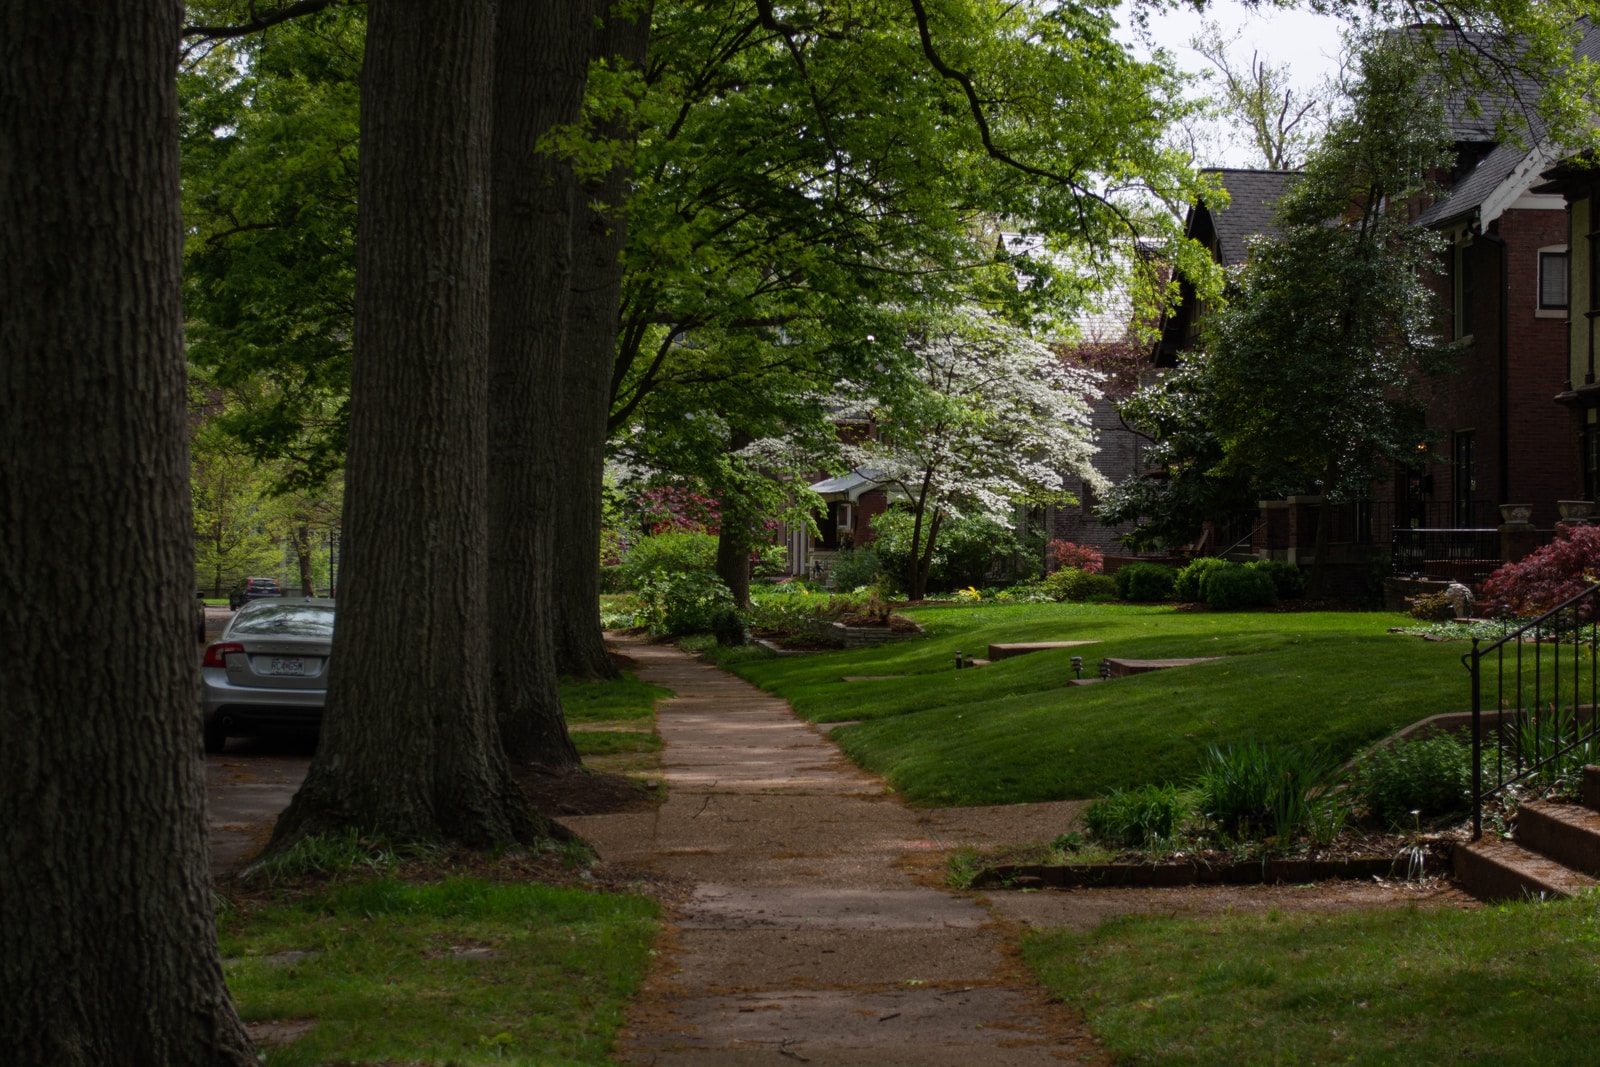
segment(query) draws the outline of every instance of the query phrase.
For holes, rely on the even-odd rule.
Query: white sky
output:
[[[1253,10],[1234,0],[1212,0],[1203,14],[1189,9],[1149,13],[1149,33],[1155,44],[1175,54],[1181,68],[1194,73],[1211,70],[1211,64],[1186,44],[1200,30],[1202,21],[1218,22],[1227,37],[1237,29],[1243,32],[1233,52],[1242,67],[1247,65],[1253,50],[1275,66],[1289,65],[1297,85],[1309,88],[1336,70],[1341,43],[1340,20],[1299,9],[1283,10],[1267,8]],[[1248,165],[1248,151],[1240,146],[1225,150],[1224,157],[1216,162],[1234,166]],[[1144,56],[1149,52],[1131,29],[1125,26],[1121,34]]]

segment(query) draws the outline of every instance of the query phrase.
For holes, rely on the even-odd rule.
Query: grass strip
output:
[[[863,720],[831,734],[854,761],[884,777],[911,802],[927,805],[1001,804],[1092,797],[1113,789],[1188,780],[1199,770],[1208,745],[1246,742],[1310,745],[1334,759],[1347,759],[1363,746],[1427,715],[1469,708],[1468,677],[1459,662],[1465,643],[1428,641],[1386,632],[1408,618],[1386,613],[1199,613],[1154,606],[1059,604],[945,606],[907,611],[929,631],[924,639],[865,649],[737,664],[733,671],[789,701],[803,717],[820,722]],[[1084,656],[1086,676],[1094,676],[1101,657],[1157,659],[1223,656],[1217,661],[1085,686],[1072,686],[1071,656]],[[991,642],[1093,640],[1098,644],[1035,653],[960,672],[953,669],[955,651],[982,655]],[[843,676],[897,675],[884,681],[842,682]]]
[[[1113,920],[1089,935],[1058,932],[1028,936],[1023,956],[1048,989],[1081,1011],[1094,1032],[1123,1062],[1171,1064],[1390,1064],[1431,1063],[1521,1065],[1593,1064],[1600,1041],[1600,901],[1591,897],[1546,905],[1519,904],[1478,911],[1406,910],[1287,915],[1275,913],[1196,919],[1129,917]]]
[[[245,1021],[308,1020],[315,1024],[292,1042],[264,1050],[270,1067],[324,1063],[607,1064],[627,999],[636,991],[649,961],[658,908],[647,898],[457,876],[437,883],[413,884],[386,878],[344,884],[322,895],[223,918],[221,936],[228,986]]]
[[[585,723],[653,719],[655,702],[675,695],[671,690],[643,682],[630,672],[624,672],[620,678],[607,681],[589,681],[563,680],[560,687],[562,707],[568,723]]]

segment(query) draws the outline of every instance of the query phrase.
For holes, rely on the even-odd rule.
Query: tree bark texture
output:
[[[80,0],[0,0],[0,657],[0,821],[0,1055],[8,1065],[252,1065],[257,1063],[225,988],[216,942],[206,844],[191,605],[194,579],[179,278],[181,250],[175,64],[182,3],[157,0],[108,5]]]
[[[490,354],[491,361],[489,495],[493,702],[507,757],[560,769],[578,766],[579,758],[567,732],[559,697],[554,619],[555,543],[566,531],[559,529],[558,500],[571,490],[561,412],[567,401],[560,390],[571,265],[572,225],[578,182],[569,165],[536,150],[538,138],[554,126],[577,121],[581,111],[595,11],[592,2],[547,4],[527,0],[501,0],[496,24],[492,189]]]
[[[554,624],[560,673],[591,680],[615,678],[618,673],[603,645],[598,610],[602,496],[611,389],[620,317],[622,253],[626,240],[626,222],[622,207],[629,193],[629,168],[618,166],[599,179],[583,184],[581,203],[574,223],[572,291],[560,393],[565,479],[556,498],[559,506]],[[593,54],[641,68],[646,58],[649,33],[648,11],[639,11],[634,19],[612,11],[598,32]],[[606,132],[622,137],[627,132],[618,126]]]
[[[355,324],[340,603],[321,740],[304,784],[278,822],[271,848],[279,851],[303,836],[353,827],[404,841],[453,841],[479,847],[530,839],[542,830],[510,775],[490,707],[487,601],[487,528],[490,113],[493,3],[486,0],[441,5],[420,0],[375,0],[370,5],[363,83]]]
[[[750,608],[750,556],[752,540],[750,520],[743,508],[728,509],[728,501],[724,499],[717,545],[716,572],[733,595],[736,604],[741,610]]]

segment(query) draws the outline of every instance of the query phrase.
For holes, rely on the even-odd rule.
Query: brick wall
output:
[[[1458,359],[1456,371],[1431,386],[1426,423],[1437,438],[1430,446],[1433,491],[1428,500],[1448,515],[1457,493],[1452,460],[1454,438],[1462,431],[1472,431],[1475,458],[1477,515],[1492,515],[1495,504],[1516,502],[1534,504],[1534,524],[1551,527],[1557,518],[1555,500],[1581,497],[1582,481],[1574,424],[1567,410],[1553,401],[1565,386],[1567,374],[1567,327],[1564,317],[1537,315],[1538,252],[1542,248],[1567,244],[1566,212],[1515,208],[1504,213],[1489,229],[1505,241],[1509,280],[1506,331],[1509,375],[1506,485],[1502,485],[1500,426],[1500,313],[1501,251],[1495,241],[1480,236],[1470,245],[1475,294],[1472,348]],[[1442,306],[1449,307],[1449,280],[1443,277],[1438,284]]]

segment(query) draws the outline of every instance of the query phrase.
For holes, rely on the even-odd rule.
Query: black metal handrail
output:
[[[1483,802],[1511,785],[1528,778],[1585,743],[1600,737],[1600,717],[1593,713],[1600,700],[1600,586],[1596,584],[1485,646],[1473,637],[1472,651],[1462,656],[1462,663],[1471,672],[1473,839],[1481,838]],[[1484,787],[1483,673],[1490,657],[1495,676],[1494,784]],[[1588,705],[1580,707],[1583,659],[1587,658]],[[1563,694],[1564,651],[1572,649],[1570,683]],[[1543,651],[1552,647],[1552,661],[1547,671]],[[1530,696],[1526,675],[1532,673]],[[1508,648],[1515,651],[1508,665]]]

